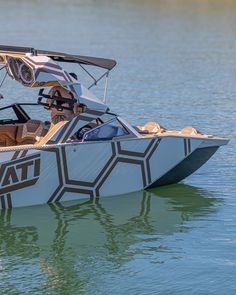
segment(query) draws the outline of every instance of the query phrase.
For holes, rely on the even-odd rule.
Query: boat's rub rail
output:
[[[6,147],[0,147],[0,153],[3,152],[13,151],[34,149],[36,150],[40,150],[57,147],[65,144],[58,144],[54,143],[56,144],[49,144],[41,145],[41,146],[33,144],[25,145],[14,146]],[[218,137],[211,136],[211,137],[196,136],[188,135],[190,136],[185,135],[169,133],[161,134],[155,133],[157,134],[147,134],[143,137],[145,138],[150,137],[178,137],[204,139],[207,141],[213,141],[217,140],[220,141],[227,141],[226,139]],[[140,138],[130,138],[125,140],[128,140],[126,141],[135,140],[140,140]],[[90,142],[86,142],[86,144],[92,144],[96,142],[92,141]],[[103,143],[103,141],[97,141],[96,144],[101,143]],[[69,143],[75,145],[76,143],[72,142],[74,143]]]
[[[190,126],[186,127],[179,131],[173,130],[168,130],[161,126],[155,122],[149,122],[143,126],[136,126],[137,129],[144,138],[150,137],[176,137],[195,138],[209,140],[225,140],[225,139],[211,135],[207,135],[200,132],[196,129]],[[43,137],[39,138],[36,143],[32,144],[19,145],[15,145],[0,147],[0,152],[9,151],[14,151],[28,149],[43,149],[54,146],[58,146],[57,142],[48,144],[49,141],[57,131],[59,127],[63,126],[67,122],[59,122],[51,128],[47,134]],[[135,138],[130,138],[128,140],[132,140]]]
[[[27,149],[34,148],[34,149],[38,148],[37,149],[39,148],[33,144],[28,144],[30,145],[24,145],[14,146],[4,147],[0,147],[0,152],[7,151],[13,151]]]

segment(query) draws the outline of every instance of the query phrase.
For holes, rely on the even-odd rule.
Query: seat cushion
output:
[[[186,126],[188,127],[184,127],[181,131],[182,134],[185,135],[194,135],[192,136],[199,135],[203,135],[203,133],[202,133],[198,130],[191,126]]]
[[[23,124],[20,125],[19,124],[16,138],[17,144],[21,145],[24,144],[33,144],[38,140],[35,138],[45,136],[48,131],[47,127],[46,129],[43,122],[38,120],[30,120]]]
[[[18,129],[17,125],[3,125],[1,126],[0,127],[0,146],[12,146],[16,145],[16,139],[17,129]]]
[[[147,123],[143,126],[137,126],[138,129],[143,132],[152,133],[162,133],[166,131],[166,129],[164,127],[153,121],[151,121]]]

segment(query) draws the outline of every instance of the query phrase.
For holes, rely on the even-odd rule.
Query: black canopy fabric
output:
[[[95,66],[109,70],[110,70],[116,65],[116,61],[111,59],[100,58],[94,57],[75,55],[65,54],[67,53],[55,52],[51,51],[39,50],[29,47],[8,46],[4,45],[0,45],[0,54],[2,53],[11,54],[9,53],[16,54],[23,54],[30,53],[36,56],[47,56],[51,58],[56,61],[63,62],[77,63],[85,65],[90,65]]]

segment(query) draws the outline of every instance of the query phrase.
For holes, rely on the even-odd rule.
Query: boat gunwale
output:
[[[94,141],[78,142],[70,142],[51,144],[46,144],[41,146],[33,145],[35,144],[29,145],[16,146],[8,147],[0,147],[0,153],[4,152],[22,150],[41,150],[58,147],[65,146],[77,146],[81,144],[95,144],[93,143],[100,144],[110,142],[130,141],[137,140],[147,140],[157,138],[155,139],[168,138],[185,138],[192,139],[203,140],[211,142],[218,141],[222,141],[222,143],[226,145],[230,140],[225,138],[215,137],[208,138],[206,137],[201,136],[183,135],[154,135],[152,136],[145,136],[138,138],[127,138],[123,140],[117,140],[119,139],[113,140]]]

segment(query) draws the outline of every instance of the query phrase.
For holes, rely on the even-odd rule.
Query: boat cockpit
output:
[[[56,129],[68,122],[68,121],[59,122],[54,125],[46,115],[48,115],[43,106],[36,103],[16,103],[0,108],[0,148],[28,145],[35,145],[39,146],[45,144],[45,140],[51,131],[55,132]],[[127,124],[119,117],[113,114],[106,113],[102,116],[90,122],[74,132],[74,134],[68,138],[67,142],[80,142],[95,141],[110,140],[122,137],[132,138],[140,136],[135,129]],[[39,119],[40,117],[48,120]],[[29,114],[26,109],[30,110]]]
[[[44,51],[26,47],[0,46],[0,71],[5,72],[0,83],[0,89],[7,76],[16,81],[25,87],[30,88],[40,87],[37,103],[16,103],[0,108],[0,150],[39,146],[65,143],[95,141],[114,140],[124,138],[134,138],[154,136],[193,136],[204,137],[208,136],[201,133],[192,127],[187,127],[179,131],[170,131],[155,122],[149,122],[143,126],[138,126],[134,127],[115,114],[110,113],[109,108],[106,103],[107,85],[107,81],[110,70],[116,65],[116,61],[109,59],[70,55],[63,53]],[[75,73],[71,73],[63,67],[66,63],[79,65],[82,69],[94,82],[88,87],[83,86]],[[89,90],[105,77],[105,86],[103,98],[99,99]],[[90,66],[107,71],[97,78],[86,69],[85,66]],[[49,87],[49,91],[46,95],[44,91]],[[28,107],[32,107],[32,110],[27,111]],[[0,93],[0,99],[4,98]]]
[[[19,147],[39,146],[64,143],[106,140],[110,140],[122,137],[140,137],[140,134],[130,125],[115,114],[109,113],[109,109],[106,103],[107,81],[109,72],[116,64],[115,60],[74,55],[70,55],[63,53],[44,51],[26,47],[0,46],[0,71],[5,72],[0,83],[0,89],[7,76],[28,88],[40,87],[37,103],[16,103],[0,108],[0,150]],[[87,87],[83,86],[75,73],[71,73],[64,68],[64,64],[78,64],[82,69],[93,81],[91,85]],[[105,77],[105,87],[103,100],[98,98],[89,90]],[[106,71],[97,78],[86,69],[86,66],[91,66]],[[28,107],[33,108],[27,112]],[[49,91],[45,90],[49,87]]]

